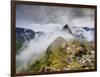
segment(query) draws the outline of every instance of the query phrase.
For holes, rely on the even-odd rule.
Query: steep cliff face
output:
[[[45,71],[43,72],[56,71],[61,71],[76,70],[92,69],[94,68],[94,49],[93,45],[86,42],[81,42],[77,40],[73,40],[67,41],[63,38],[61,37],[57,37],[48,47],[45,54],[38,60],[33,64],[29,65],[27,69],[24,69],[19,72],[41,72]]]

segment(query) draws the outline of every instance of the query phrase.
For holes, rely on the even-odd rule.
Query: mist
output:
[[[20,50],[22,52],[18,55],[16,55],[16,67],[18,67],[18,70],[22,68],[23,67],[27,67],[28,64],[35,63],[35,61],[39,59],[45,54],[46,50],[51,43],[59,36],[60,36],[66,39],[67,40],[75,39],[75,37],[73,35],[66,31],[67,32],[62,31],[63,26],[66,24],[67,24],[71,27],[85,27],[94,28],[94,9],[86,8],[79,8],[63,7],[57,7],[51,6],[53,7],[45,6],[29,5],[21,5],[17,4],[16,9],[16,27],[20,27],[30,29],[36,32],[40,31],[44,33],[44,34],[39,37],[37,35],[35,38],[30,41],[26,41],[23,45]],[[83,30],[84,35],[88,41],[94,40],[94,35],[92,31],[87,32]],[[78,32],[73,32],[76,33]]]
[[[51,23],[64,25],[65,24],[69,24],[71,26],[80,26],[78,27],[85,26],[94,27],[94,9],[90,8],[76,8],[72,7],[74,8],[68,7],[59,7],[49,6],[51,7],[47,6],[31,5],[23,5],[17,4],[16,9],[16,26],[29,26],[29,25],[34,23],[38,24],[37,23],[41,25],[42,27],[44,24],[48,24]]]
[[[45,30],[45,27],[44,30],[42,28],[42,32],[44,32],[44,34],[39,36],[36,36],[35,38],[28,42],[27,41],[25,42],[20,50],[21,50],[21,53],[20,54],[16,56],[17,65],[15,66],[20,67],[27,67],[27,65],[34,64],[37,59],[38,61],[41,57],[42,56],[45,54],[46,50],[51,43],[58,37],[60,36],[66,39],[67,40],[75,39],[74,38],[74,36],[73,36],[67,32],[65,32],[61,31],[60,27],[56,28],[57,27],[53,27],[55,25],[58,25],[56,24],[52,24],[54,25],[52,26],[51,25],[51,29]],[[52,30],[52,27],[54,28]],[[41,31],[40,28],[39,30]],[[67,37],[66,35],[67,33]]]

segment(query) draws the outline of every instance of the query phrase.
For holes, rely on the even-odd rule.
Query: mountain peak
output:
[[[62,29],[62,30],[66,30],[70,33],[72,33],[72,32],[68,24],[65,24]]]

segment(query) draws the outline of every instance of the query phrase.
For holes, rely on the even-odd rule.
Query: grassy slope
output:
[[[43,72],[52,71],[59,71],[72,70],[76,70],[85,69],[94,68],[94,59],[92,56],[93,60],[91,58],[87,58],[86,61],[87,59],[91,60],[86,64],[87,63],[81,63],[80,61],[83,60],[83,56],[86,55],[84,56],[90,55],[90,56],[94,54],[90,54],[89,51],[90,50],[94,51],[92,50],[94,49],[92,49],[90,44],[86,42],[79,43],[81,42],[77,40],[73,40],[69,41],[70,42],[64,40],[63,38],[59,37],[48,47],[48,48],[44,56],[45,57],[43,57],[39,60],[34,63],[36,64],[33,64],[30,66],[29,67],[27,70],[23,70],[20,72],[40,72],[45,71]],[[80,48],[81,46],[82,50],[78,49],[79,46]],[[64,47],[63,44],[67,45],[66,44],[68,45]],[[83,62],[86,60],[84,59],[84,61]],[[77,59],[78,58],[80,59]],[[93,62],[90,62],[91,61]]]

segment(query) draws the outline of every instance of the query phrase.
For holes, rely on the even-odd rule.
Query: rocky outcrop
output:
[[[65,26],[61,29],[63,30],[66,30],[70,33],[72,34],[72,32],[68,24],[64,25]]]
[[[59,37],[48,47],[47,51],[50,59],[49,65],[53,66],[53,64],[54,64],[55,68],[62,70],[66,68],[70,70],[84,69],[86,68],[90,69],[88,68],[92,68],[94,67],[93,63],[94,65],[94,51],[91,47],[92,45],[87,42],[81,42],[77,40],[74,40],[70,41],[70,42],[65,40],[64,38]],[[57,64],[56,61],[57,59],[58,61],[58,62]],[[54,60],[55,63],[53,63],[53,60]],[[56,67],[56,64],[59,66]],[[51,58],[52,56],[52,60]]]
[[[95,53],[94,51],[93,44],[86,42],[81,42],[77,40],[73,40],[67,41],[63,38],[61,37],[57,37],[48,47],[45,54],[44,55],[40,60],[36,61],[36,63],[32,64],[31,65],[27,70],[26,73],[27,71],[30,72],[42,72],[57,71],[61,71],[76,70],[92,69],[94,69],[95,61],[94,53]]]

